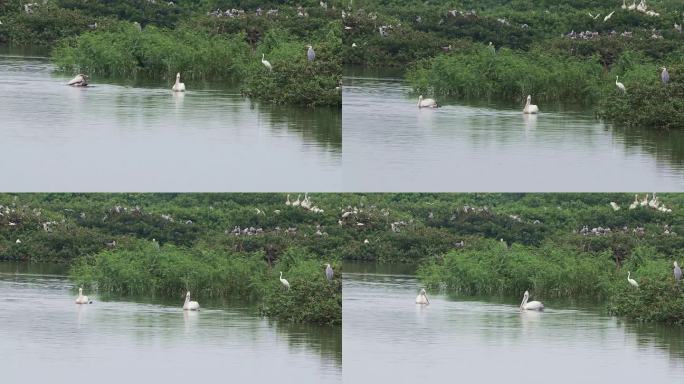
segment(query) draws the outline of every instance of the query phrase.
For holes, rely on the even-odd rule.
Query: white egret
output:
[[[70,80],[67,84],[71,86],[75,86],[84,87],[88,85],[88,81],[89,77],[86,75],[82,74],[78,74],[71,80]]]
[[[617,211],[621,208],[614,202],[610,202],[610,204],[612,208],[615,211]]]
[[[185,84],[181,82],[180,81],[180,73],[177,73],[175,83],[172,88],[172,91],[177,92],[185,92]]]
[[[636,6],[636,4],[634,0],[632,4],[632,6],[631,4],[628,8],[628,10],[635,10]]]
[[[190,291],[187,291],[185,301],[183,306],[183,310],[199,311],[200,307],[197,301],[191,301]]]
[[[638,207],[639,205],[638,195],[635,194],[635,198],[634,202],[630,204],[629,209],[632,210]]]
[[[677,283],[681,280],[682,276],[682,271],[677,262],[678,261],[674,261],[674,274],[675,280]]]
[[[662,70],[661,75],[661,80],[663,84],[668,84],[670,80],[670,77],[666,67],[661,67]]]
[[[272,66],[270,62],[266,60],[265,59],[265,54],[262,54],[262,58],[261,61],[263,65],[271,71],[272,70]]]
[[[540,311],[544,309],[544,305],[541,302],[537,301],[532,301],[528,302],[529,296],[529,292],[525,290],[524,294],[523,299],[520,305],[520,309],[523,310],[536,310]]]
[[[290,200],[290,194],[287,194],[287,198],[285,204],[287,206],[291,206],[292,204],[292,202]]]
[[[640,206],[647,206],[649,201],[648,194],[646,194],[642,200],[641,199]]]
[[[288,281],[287,280],[282,278],[282,271],[280,271],[280,277],[279,279],[282,284],[289,290],[290,289],[290,285]]]
[[[302,195],[298,194],[297,200],[293,202],[292,201],[292,206],[296,206],[294,207],[300,206],[301,202],[300,201],[300,196]]]
[[[426,293],[425,289],[421,289],[421,290],[417,297],[416,298],[415,303],[418,304],[430,304],[429,300]]]
[[[314,50],[313,49],[311,45],[308,45],[307,55],[307,59],[308,61],[312,61],[314,60],[316,55]]]
[[[624,84],[618,81],[619,77],[620,76],[616,76],[616,81],[615,83],[619,90],[623,92],[626,92],[626,88],[625,88]]]
[[[627,280],[629,283],[631,285],[638,288],[639,286],[639,284],[635,280],[631,278],[631,271],[628,271],[628,276]]]
[[[604,22],[607,22],[612,16],[615,12],[616,11],[613,11],[604,18]]]
[[[428,98],[424,99],[422,95],[420,95],[418,100],[418,104],[417,104],[419,108],[423,108],[427,107],[432,108],[436,108],[437,104],[435,100],[430,98]]]
[[[623,9],[627,9],[627,4],[626,6],[625,0],[623,0],[623,2],[621,8],[621,9],[625,10]]]
[[[21,240],[19,239],[17,239],[16,242],[16,244],[21,244]]]
[[[326,265],[326,277],[328,281],[328,282],[332,282],[333,278],[333,269],[332,269],[330,264],[328,262]]]
[[[79,287],[79,292],[78,296],[75,301],[76,304],[90,304],[92,303],[86,295],[85,297],[82,293],[83,291],[82,287]]]
[[[526,114],[537,114],[539,111],[538,106],[536,105],[531,104],[531,95],[528,95],[526,101],[525,108],[524,106],[523,113]]]

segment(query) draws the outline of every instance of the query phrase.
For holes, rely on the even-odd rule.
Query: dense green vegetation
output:
[[[333,251],[321,253],[316,250],[324,248],[324,236],[315,236],[316,226],[324,219],[321,214],[283,205],[283,195],[198,194],[22,194],[0,196],[0,260],[61,262],[71,264],[71,280],[104,292],[135,295],[142,294],[176,297],[186,290],[192,291],[194,297],[238,297],[260,301],[263,314],[288,321],[328,324],[339,324],[341,320],[341,305],[340,256]],[[325,278],[325,263],[331,263],[336,273],[331,284]],[[287,292],[278,279],[280,270],[290,283],[292,289]],[[242,226],[238,235],[233,229]]]
[[[118,0],[87,2],[56,0],[33,6],[28,12],[20,1],[11,1],[0,9],[0,41],[16,45],[45,46],[53,49],[52,55],[59,68],[68,73],[88,73],[95,82],[96,76],[141,77],[174,81],[176,72],[180,72],[189,90],[193,80],[240,82],[244,95],[270,103],[306,106],[341,106],[341,94],[338,87],[341,77],[341,24],[336,10],[323,8],[315,1],[303,1],[301,6],[293,6],[286,1],[271,1],[262,3],[254,1],[180,1],[175,3],[138,0],[133,2]],[[307,45],[312,45],[317,53],[313,63],[306,60]],[[271,72],[261,63],[262,53],[274,68]]]
[[[670,0],[648,1],[648,10],[659,15],[622,8],[620,1],[503,1],[499,0],[426,2],[420,1],[361,0],[346,10],[343,20],[345,26],[343,56],[346,64],[389,67],[410,66],[406,76],[416,92],[438,96],[453,96],[462,98],[481,97],[520,101],[529,93],[536,100],[558,100],[595,106],[598,115],[619,125],[666,129],[681,128],[681,96],[678,91],[682,83],[680,63],[684,57],[684,34],[674,27],[684,23],[679,2]],[[670,72],[672,89],[664,90],[660,82],[660,68],[664,65]],[[619,94],[615,85],[617,75],[629,90],[626,95]],[[608,21],[603,19],[614,11]]]

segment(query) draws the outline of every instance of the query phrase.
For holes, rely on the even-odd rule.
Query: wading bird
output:
[[[261,61],[264,66],[270,71],[272,70],[272,66],[270,62],[266,60],[265,59],[265,54],[262,54],[262,58]]]
[[[436,108],[437,104],[435,100],[430,98],[428,98],[424,99],[422,95],[420,95],[418,100],[418,104],[417,104],[419,108]]]
[[[326,269],[325,274],[326,272],[326,279],[329,281],[327,282],[332,282],[333,278],[333,268],[332,270],[330,263],[326,264]]]
[[[197,301],[191,301],[190,291],[187,291],[184,304],[183,306],[183,310],[199,311],[200,307]]]
[[[631,278],[631,273],[632,272],[628,271],[628,276],[627,280],[629,283],[631,285],[638,288],[639,286],[635,279],[634,281],[634,279]]]
[[[175,83],[172,88],[172,91],[177,92],[185,92],[185,84],[181,82],[180,81],[180,73],[177,73]]]
[[[540,311],[544,309],[544,307],[542,303],[538,301],[534,301],[528,302],[529,296],[529,292],[525,290],[524,294],[523,299],[520,305],[520,310],[536,310]]]
[[[312,61],[314,60],[316,55],[314,50],[313,49],[311,45],[308,45],[307,55],[307,59],[308,61]]]
[[[75,301],[76,304],[90,304],[93,302],[89,300],[87,296],[85,296],[82,294],[83,290],[82,287],[79,287],[79,292],[78,296]]]
[[[531,95],[528,95],[527,98],[525,106],[523,110],[524,115],[525,114],[537,114],[539,111],[538,106],[536,105],[531,104]]]
[[[674,261],[674,274],[675,280],[678,284],[681,279],[682,277],[682,271],[677,262],[678,261]]]
[[[290,285],[288,281],[287,280],[282,278],[282,271],[280,271],[280,277],[279,279],[282,284],[289,290],[290,289]]]
[[[666,67],[662,67],[661,78],[662,83],[666,85],[669,83],[670,79],[670,77]]]
[[[68,82],[68,85],[73,86],[75,86],[84,87],[88,85],[88,81],[89,77],[87,75],[81,74],[77,74],[73,79]]]
[[[417,297],[416,298],[415,303],[418,304],[430,304],[429,300],[426,293],[425,289],[421,289],[421,290]]]
[[[620,76],[616,76],[616,81],[615,83],[619,90],[623,92],[623,93],[626,92],[626,88],[625,88],[624,84],[618,81],[619,77]]]

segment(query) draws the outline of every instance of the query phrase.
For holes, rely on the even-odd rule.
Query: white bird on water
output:
[[[437,104],[435,100],[430,98],[426,98],[424,99],[422,95],[420,95],[418,100],[418,104],[417,104],[419,108],[425,108],[427,107],[432,108],[436,108]]]
[[[190,291],[187,291],[185,301],[183,306],[183,310],[199,311],[200,307],[197,301],[191,301]]]
[[[265,54],[262,54],[262,58],[261,61],[263,65],[271,71],[272,70],[272,66],[270,62],[267,60],[265,60]]]
[[[523,113],[526,114],[537,114],[539,111],[538,106],[536,105],[531,104],[531,95],[528,95],[526,101],[525,108],[524,106]]]
[[[629,283],[631,285],[637,288],[639,287],[639,284],[635,280],[631,278],[631,271],[628,271],[628,276],[627,280]]]
[[[180,73],[177,73],[175,83],[172,88],[172,91],[177,92],[185,92],[186,88],[184,83],[180,82]]]
[[[529,291],[525,291],[524,294],[523,299],[520,305],[520,309],[523,310],[536,310],[540,311],[544,309],[544,305],[539,301],[532,301],[528,302],[529,296]]]
[[[415,303],[418,304],[430,304],[429,300],[426,293],[425,289],[421,289],[421,290],[417,297],[416,298]]]
[[[620,76],[616,76],[616,81],[615,83],[619,90],[623,92],[623,93],[626,92],[626,88],[625,88],[624,84],[618,81],[619,77]]]
[[[88,76],[83,74],[78,74],[71,80],[67,83],[67,84],[71,86],[84,87],[88,85]]]
[[[76,304],[90,304],[92,303],[86,295],[85,297],[82,293],[83,291],[82,287],[79,287],[79,292],[78,296],[75,301]]]
[[[290,285],[288,281],[287,280],[282,278],[282,271],[280,271],[280,277],[279,279],[282,284],[289,290],[290,289]]]

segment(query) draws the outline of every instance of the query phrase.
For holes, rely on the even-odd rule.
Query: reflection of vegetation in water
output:
[[[684,327],[676,327],[660,324],[617,321],[628,334],[633,335],[637,343],[642,347],[649,347],[654,345],[659,348],[664,349],[671,355],[680,359],[684,359]]]
[[[323,327],[315,325],[305,324],[288,324],[281,322],[275,324],[277,332],[287,335],[294,333],[302,337],[296,338],[288,338],[289,344],[291,350],[301,349],[303,347],[308,350],[318,351],[322,361],[329,362],[334,367],[339,369],[342,365],[342,326]]]
[[[270,115],[270,124],[273,130],[286,130],[292,132],[296,132],[302,136],[305,142],[314,141],[323,145],[327,148],[335,152],[341,152],[342,146],[342,115],[341,110],[333,108],[300,109],[279,106],[271,107],[267,109],[261,106],[256,106],[262,113],[266,113]]]
[[[633,147],[637,149],[651,154],[657,161],[670,163],[679,167],[684,166],[684,131],[679,130],[671,131],[655,131],[651,129],[641,128],[635,127],[629,128],[617,126],[613,126],[612,131],[617,135],[623,138],[625,147],[628,149]]]

